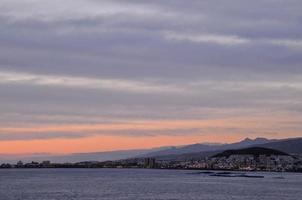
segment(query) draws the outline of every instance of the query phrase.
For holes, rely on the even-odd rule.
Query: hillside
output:
[[[221,153],[219,153],[213,156],[214,157],[229,157],[232,155],[252,155],[258,157],[260,156],[258,155],[264,155],[268,156],[275,155],[288,155],[288,154],[281,151],[276,150],[267,148],[257,147],[252,147],[250,148],[241,149],[235,150],[227,150]]]

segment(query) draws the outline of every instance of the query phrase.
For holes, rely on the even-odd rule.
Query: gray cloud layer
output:
[[[271,113],[285,113],[293,118],[302,114],[302,16],[301,12],[302,2],[298,0],[281,1],[277,0],[258,0],[254,1],[236,0],[227,1],[209,0],[204,1],[158,0],[102,0],[38,0],[0,0],[0,112],[1,126],[25,126],[29,124],[112,122],[128,119],[197,119],[255,115],[271,115]],[[64,133],[55,133],[54,137],[69,136]],[[9,136],[0,134],[0,139],[6,140]],[[287,132],[280,127],[280,131]]]

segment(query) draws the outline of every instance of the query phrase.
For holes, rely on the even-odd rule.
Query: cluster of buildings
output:
[[[0,168],[148,168],[150,169],[154,168],[167,169],[196,169],[219,170],[231,170],[254,171],[289,171],[302,172],[302,155],[267,155],[237,154],[234,154],[226,156],[216,156],[200,160],[182,161],[177,161],[157,160],[154,158],[146,158],[131,160],[113,161],[99,162],[95,161],[89,162],[72,163],[58,164],[52,163],[49,161],[44,161],[40,163],[36,162],[27,163],[25,164],[20,161],[15,164],[4,164],[0,165]]]
[[[16,164],[12,164],[6,163],[0,165],[0,168],[49,168],[54,167],[52,163],[50,161],[46,161],[40,162],[42,163],[31,161],[33,162],[27,163],[23,163],[22,161],[18,161]]]
[[[161,168],[186,169],[196,169],[219,170],[229,170],[252,171],[289,171],[302,172],[302,156],[271,155],[269,156],[265,155],[261,155],[257,156],[251,155],[245,154],[247,155],[238,155],[234,154],[229,156],[219,157],[214,157],[206,158],[202,160],[194,161],[178,161],[168,162],[170,163],[164,162],[157,165]]]
[[[132,160],[110,161],[99,162],[97,161],[90,161],[74,163],[51,163],[50,161],[36,162],[23,163],[22,161],[19,161],[15,164],[3,163],[5,164],[0,164],[0,168],[147,168],[151,169],[154,168],[158,168],[158,164],[155,159],[156,158],[146,158],[144,159]]]
[[[269,155],[271,156],[263,155],[256,156],[252,155],[232,155],[228,157],[216,157],[212,158],[207,162],[207,166],[213,169],[232,170],[265,171],[293,171],[297,170],[301,168],[302,170],[302,166],[300,160],[293,157],[294,156],[280,155]]]

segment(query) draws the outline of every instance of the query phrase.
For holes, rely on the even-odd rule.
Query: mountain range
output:
[[[141,156],[142,157],[154,157],[158,160],[177,161],[199,160],[208,157],[215,155],[222,152],[226,150],[234,150],[243,148],[256,147],[268,148],[284,152],[290,154],[302,154],[302,138],[291,138],[279,140],[271,140],[264,138],[257,138],[253,140],[248,138],[247,138],[242,141],[235,143],[229,144],[215,145],[211,145],[197,144],[185,146],[185,147],[165,149],[160,151],[154,152],[149,153]]]
[[[20,160],[26,162],[35,161],[40,162],[44,160],[48,160],[52,162],[64,163],[69,162],[96,161],[119,160],[133,158],[138,158],[153,157],[159,160],[175,160],[179,161],[186,160],[191,160],[200,159],[204,157],[212,156],[223,151],[227,150],[231,150],[243,148],[254,147],[260,147],[273,149],[292,154],[297,154],[302,153],[302,138],[292,138],[279,140],[273,139],[259,138],[253,139],[247,138],[241,141],[229,144],[213,144],[203,143],[181,146],[164,147],[148,149],[125,150],[106,152],[82,153],[63,155],[38,154],[36,155],[0,155],[0,163],[6,162],[10,163],[14,163]]]
[[[260,145],[268,143],[278,141],[276,140],[271,140],[264,138],[257,138],[253,140],[249,138],[247,138],[239,142],[228,144],[194,144],[181,147],[173,147],[164,149],[160,151],[153,152],[143,155],[143,157],[153,157],[171,155],[175,155],[192,153],[201,152],[206,152],[213,151],[231,149],[237,149],[246,147],[254,145]]]

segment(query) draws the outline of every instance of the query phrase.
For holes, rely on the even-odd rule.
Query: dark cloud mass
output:
[[[273,113],[289,115],[296,122],[302,114],[302,4],[301,0],[258,0],[254,1],[240,0],[221,1],[217,0],[193,1],[173,0],[63,0],[0,0],[0,126],[18,127],[35,124],[41,125],[63,123],[104,123],[128,120],[195,119],[213,119],[264,115],[269,116]],[[24,136],[0,133],[0,140],[24,139]],[[37,138],[69,137],[64,133],[50,133],[42,136],[38,133]],[[276,125],[273,132],[294,130],[298,132],[300,127],[293,125],[289,129]],[[83,137],[83,133],[70,135],[72,137]],[[179,131],[172,129],[169,133],[179,134]],[[272,130],[263,128],[263,134]],[[151,134],[141,131],[142,136]],[[157,131],[165,135],[165,131]],[[133,135],[139,134],[133,130]]]

